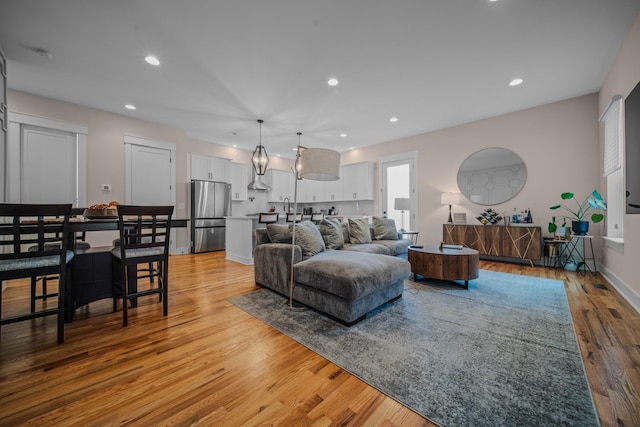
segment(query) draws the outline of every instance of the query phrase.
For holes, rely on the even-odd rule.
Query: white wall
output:
[[[462,125],[438,131],[406,138],[343,154],[343,162],[348,163],[365,160],[373,160],[397,152],[418,151],[418,168],[419,242],[423,244],[437,244],[442,238],[442,225],[448,218],[448,206],[439,204],[441,192],[458,192],[456,177],[458,168],[470,154],[482,149],[492,147],[501,147],[510,149],[520,156],[527,166],[527,181],[523,189],[512,200],[492,207],[499,212],[510,213],[515,207],[518,211],[530,208],[536,225],[542,226],[543,235],[547,235],[547,225],[554,213],[549,207],[561,202],[560,194],[570,190],[583,198],[599,187],[598,132],[598,98],[596,94],[592,94]],[[452,212],[466,212],[468,223],[479,224],[475,218],[486,206],[477,205],[465,199],[461,206],[453,206]],[[590,224],[590,234],[600,236],[601,224]],[[596,255],[600,256],[600,244],[597,238]]]
[[[523,190],[511,201],[494,207],[500,212],[512,212],[514,207],[519,210],[531,208],[535,222],[546,230],[546,225],[552,215],[548,207],[557,203],[562,192],[569,191],[586,195],[599,186],[598,147],[598,97],[593,94],[433,132],[343,153],[341,163],[346,164],[367,160],[374,160],[400,152],[418,151],[418,228],[420,232],[419,241],[424,244],[437,243],[442,239],[442,223],[446,221],[448,207],[440,204],[440,192],[457,192],[456,173],[458,168],[469,155],[481,149],[491,147],[505,147],[514,151],[525,161],[528,171],[528,180]],[[87,155],[87,199],[89,204],[113,200],[124,200],[124,154],[123,139],[126,134],[177,143],[177,203],[188,207],[189,153],[194,152],[228,158],[247,164],[252,153],[225,146],[189,139],[183,131],[114,114],[9,90],[8,107],[12,111],[86,124],[89,128]],[[470,223],[484,207],[465,201],[462,205],[453,207],[453,212],[466,212]],[[287,169],[290,162],[275,157],[269,167]],[[188,246],[188,235],[185,229],[178,238],[178,247]],[[253,211],[248,202],[234,205],[237,212]],[[110,183],[114,189],[107,195],[100,190],[101,183]],[[368,214],[381,214],[378,200]],[[176,217],[187,218],[189,212],[185,210],[176,210]],[[592,232],[599,235],[599,225],[592,225]],[[353,210],[348,203],[342,207],[345,212]],[[110,242],[105,236],[103,244]]]
[[[625,214],[623,223],[624,237],[624,253],[610,248],[605,248],[603,262],[607,278],[615,284],[617,289],[633,304],[636,310],[640,311],[640,283],[637,279],[638,275],[638,260],[640,260],[640,214]],[[599,111],[603,112],[614,94],[626,97],[640,80],[640,13],[636,18],[625,41],[622,46],[600,92],[599,103]],[[601,129],[600,138],[601,153],[603,144],[603,132]],[[606,191],[606,181],[601,178],[601,187]]]
[[[504,213],[530,208],[536,224],[541,226],[544,234],[552,213],[549,206],[559,203],[561,192],[570,191],[584,198],[595,188],[604,193],[605,187],[601,177],[601,141],[598,121],[599,114],[613,94],[627,95],[640,77],[640,17],[635,22],[599,94],[592,94],[432,132],[343,153],[341,163],[346,164],[368,160],[372,161],[401,152],[418,151],[418,217],[419,243],[434,244],[442,240],[442,223],[446,221],[448,207],[440,204],[440,193],[457,191],[456,170],[470,154],[487,147],[506,147],[517,153],[527,164],[528,178],[525,187],[515,198],[493,208]],[[191,139],[181,130],[10,90],[8,94],[8,109],[14,111],[89,125],[88,155],[88,204],[97,203],[107,200],[124,200],[124,158],[123,139],[126,134],[177,143],[177,203],[188,207],[189,153],[194,152],[228,158],[249,164],[250,152]],[[598,237],[595,242],[596,258],[604,263],[607,275],[626,291],[625,296],[640,306],[640,284],[634,281],[634,264],[640,257],[640,215],[625,215],[625,254],[604,248],[600,239],[602,224],[591,224],[590,233]],[[452,208],[454,212],[466,212],[470,224],[485,207],[466,201]],[[269,167],[288,170],[289,162],[274,157]],[[182,229],[178,239],[178,246],[188,245],[188,232]],[[111,183],[114,190],[109,194],[101,193],[100,183]],[[238,205],[239,211],[254,212],[248,201]],[[381,211],[377,200],[371,213],[379,215]],[[186,210],[177,210],[177,217],[189,217]]]
[[[190,180],[189,156],[191,152],[232,159],[237,162],[249,164],[252,153],[226,146],[190,139],[184,131],[157,124],[33,95],[9,89],[7,106],[10,111],[87,125],[89,129],[87,143],[87,205],[103,203],[113,200],[124,202],[125,198],[125,185],[124,136],[129,135],[159,140],[177,144],[176,184],[177,188],[175,218],[189,218],[189,203],[188,184]],[[93,246],[109,245],[117,232],[92,232],[87,238]],[[189,247],[189,236],[188,229],[177,229],[177,248]],[[234,205],[240,213],[244,210],[250,212],[255,211],[249,204],[253,202],[241,202]],[[286,168],[283,161],[274,157],[269,165],[278,168]],[[112,192],[105,192],[100,189],[102,183],[112,185]],[[261,201],[259,195],[254,204]],[[177,209],[183,205],[185,209]]]

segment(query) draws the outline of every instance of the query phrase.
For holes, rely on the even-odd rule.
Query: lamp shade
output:
[[[441,196],[441,204],[446,205],[456,205],[460,204],[461,200],[461,194],[459,193],[442,193]]]
[[[395,198],[394,203],[394,209],[397,210],[411,210],[411,199],[407,198]]]
[[[339,179],[340,159],[340,153],[333,150],[321,148],[306,148],[300,152],[300,164],[299,171],[301,178],[316,181],[333,181]]]

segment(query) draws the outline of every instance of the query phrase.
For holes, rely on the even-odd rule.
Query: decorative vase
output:
[[[575,234],[583,236],[587,234],[589,227],[589,222],[587,221],[572,221],[572,229]]]
[[[566,271],[570,271],[574,272],[577,271],[577,264],[572,260],[569,261],[564,264],[564,268]]]

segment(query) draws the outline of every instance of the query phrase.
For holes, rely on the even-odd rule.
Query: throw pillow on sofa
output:
[[[292,235],[288,225],[286,224],[279,224],[271,223],[266,225],[267,233],[269,237],[270,243],[292,243]]]
[[[348,218],[349,237],[350,243],[355,244],[372,243],[370,228],[369,230],[369,224],[367,218],[354,218],[356,219]]]
[[[318,227],[324,241],[326,249],[341,249],[344,245],[344,239],[340,223],[336,219],[323,218]]]
[[[341,222],[341,229],[343,236],[344,243],[350,243],[349,232],[348,223],[346,222]]]
[[[316,254],[325,251],[326,248],[322,237],[316,225],[310,221],[304,221],[296,224],[296,245],[300,246],[302,253],[302,259],[305,260],[310,258]],[[293,224],[289,224],[290,231],[293,231]]]
[[[377,240],[398,240],[398,232],[396,228],[395,221],[390,218],[384,218],[373,216],[373,226],[374,238]]]

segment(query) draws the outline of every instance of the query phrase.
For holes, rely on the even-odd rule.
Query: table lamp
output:
[[[461,194],[459,193],[442,193],[441,196],[441,204],[445,205],[449,205],[449,214],[447,222],[448,223],[452,224],[453,222],[451,211],[451,206],[455,204],[456,205],[460,203],[461,199]]]
[[[411,199],[409,198],[395,198],[394,203],[394,209],[396,210],[400,210],[401,212],[402,217],[400,233],[405,231],[404,226],[404,217],[405,211],[410,211],[411,209]]]

